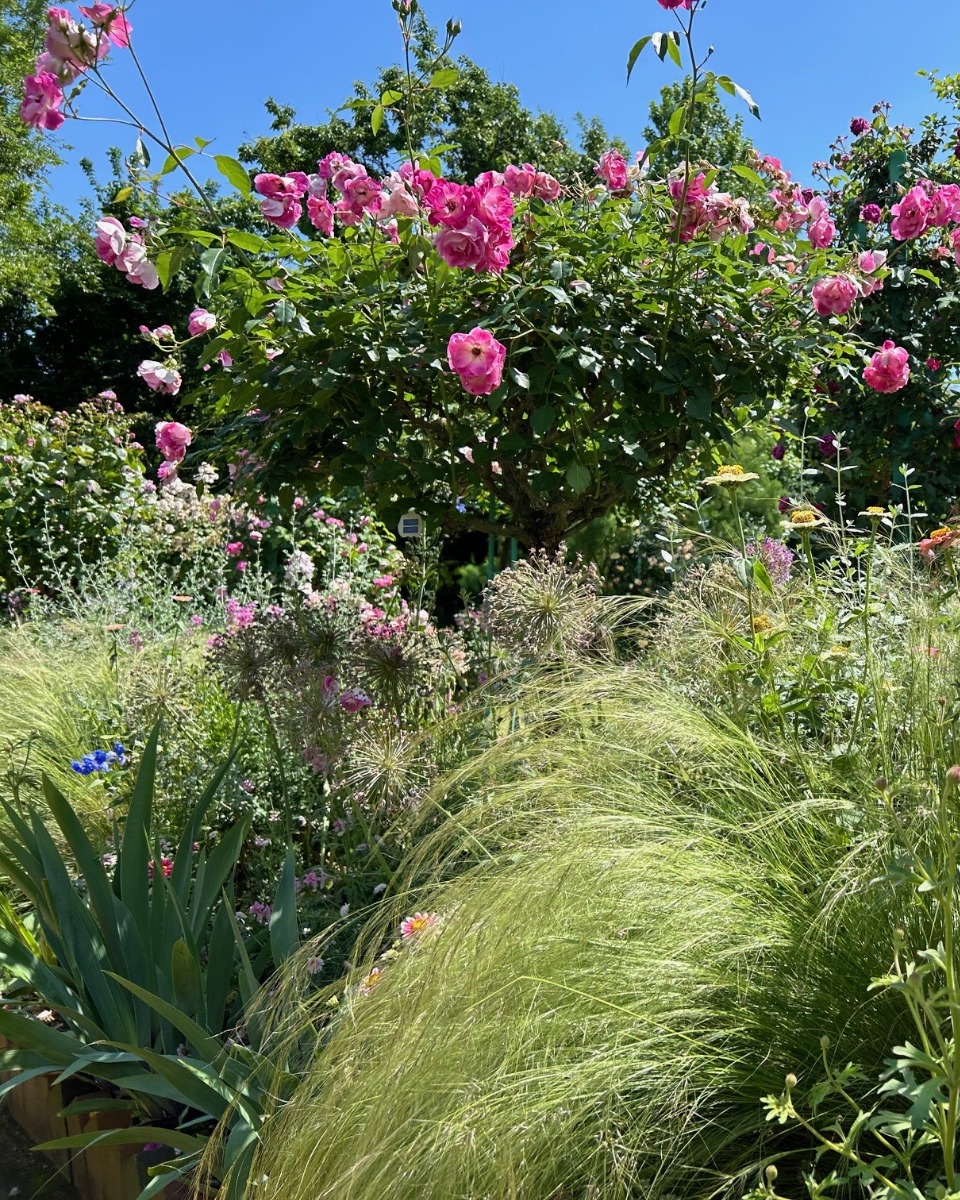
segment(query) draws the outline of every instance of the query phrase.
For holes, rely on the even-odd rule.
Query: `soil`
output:
[[[6,1112],[0,1109],[0,1200],[54,1200],[80,1200],[66,1177],[42,1154],[32,1151],[30,1140]]]

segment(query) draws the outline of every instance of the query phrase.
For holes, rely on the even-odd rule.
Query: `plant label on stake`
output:
[[[424,530],[424,525],[423,518],[413,511],[410,511],[401,517],[398,526],[398,532],[401,537],[406,538],[419,538],[423,536]]]

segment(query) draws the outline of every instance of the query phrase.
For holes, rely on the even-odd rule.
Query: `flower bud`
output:
[[[821,1049],[825,1050],[829,1047],[830,1043],[830,1039],[828,1035],[823,1035],[820,1040]]]
[[[797,1086],[798,1081],[796,1076],[793,1072],[786,1074],[785,1082],[787,1089],[791,1089]]]
[[[778,1176],[778,1172],[777,1167],[773,1164],[769,1164],[765,1169],[764,1173],[768,1182],[772,1184],[775,1182]]]

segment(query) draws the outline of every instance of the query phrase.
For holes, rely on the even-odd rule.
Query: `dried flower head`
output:
[[[729,488],[735,488],[760,477],[757,473],[745,472],[743,467],[737,464],[731,465],[721,465],[715,475],[709,476],[702,480],[704,484]]]

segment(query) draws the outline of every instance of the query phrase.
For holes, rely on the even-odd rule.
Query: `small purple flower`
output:
[[[832,432],[823,436],[818,440],[817,444],[819,452],[825,457],[829,457],[836,454],[838,448],[835,436]]]
[[[876,224],[882,219],[882,211],[879,205],[872,203],[868,203],[861,208],[860,213],[860,219],[866,224]]]
[[[783,442],[777,442],[773,447],[771,453],[775,461],[782,461],[785,456],[786,448]]]
[[[766,569],[772,583],[776,586],[781,586],[789,581],[795,556],[792,550],[783,542],[765,537],[759,545],[755,542],[747,543],[746,552],[748,557],[760,560]]]
[[[850,131],[857,137],[861,136],[870,130],[871,126],[869,121],[862,117],[854,117],[850,123]]]

